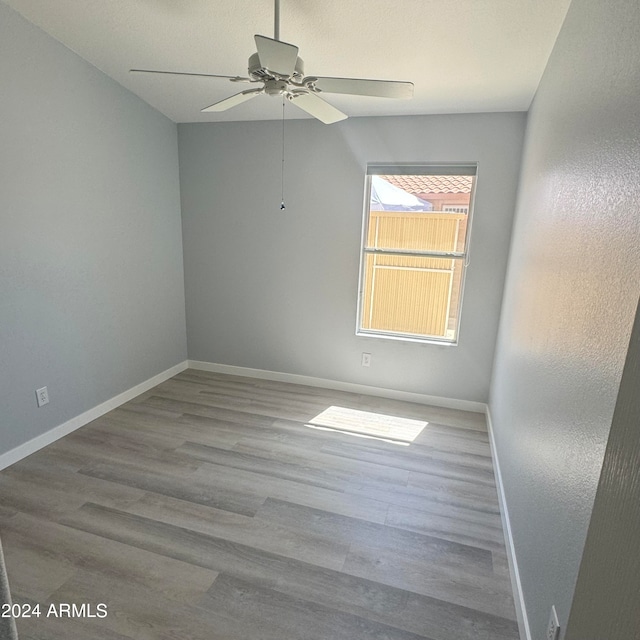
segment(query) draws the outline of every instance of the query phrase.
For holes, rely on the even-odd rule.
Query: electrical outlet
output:
[[[362,358],[361,362],[362,366],[367,367],[369,367],[371,363],[371,355],[370,353],[366,353],[362,352]]]
[[[559,638],[560,627],[555,606],[552,606],[549,620],[546,633],[545,640],[558,640]]]
[[[48,391],[46,386],[36,390],[36,394],[38,407],[41,407],[49,403]]]

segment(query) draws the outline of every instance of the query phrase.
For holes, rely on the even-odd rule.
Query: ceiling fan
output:
[[[413,94],[413,83],[367,79],[311,76],[304,76],[304,63],[298,55],[298,46],[279,41],[279,30],[280,0],[274,0],[275,4],[274,39],[261,35],[254,35],[257,52],[250,56],[248,62],[248,77],[139,69],[130,69],[131,73],[150,73],[218,78],[226,79],[238,83],[247,83],[259,85],[231,96],[202,109],[201,112],[221,112],[243,103],[260,95],[282,96],[304,111],[327,125],[348,118],[345,114],[321,98],[321,94],[343,94],[404,99],[411,98]]]

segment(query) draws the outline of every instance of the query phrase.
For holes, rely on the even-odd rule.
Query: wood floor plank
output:
[[[318,450],[318,442],[309,443],[303,446],[299,441],[291,442],[292,438],[288,438],[285,442],[265,437],[261,429],[260,433],[242,438],[233,446],[232,450],[280,462],[287,462],[315,468],[328,469],[349,474],[350,476],[397,485],[406,486],[410,475],[409,471],[374,463],[364,462],[324,453]]]
[[[506,579],[508,579],[510,575],[510,571],[507,557],[505,549],[500,547],[492,551],[493,571],[496,576],[501,576]]]
[[[495,486],[493,471],[485,466],[479,467],[474,466],[474,461],[461,457],[457,460],[444,461],[435,459],[428,455],[423,455],[415,450],[406,451],[396,450],[381,450],[361,444],[347,443],[327,443],[320,448],[322,452],[379,464],[384,464],[406,470],[429,473],[455,479],[466,480],[491,486]]]
[[[355,408],[359,408],[367,403],[367,397],[357,394],[326,389],[304,385],[293,384],[267,380],[245,378],[221,374],[214,378],[200,376],[193,376],[190,372],[187,378],[182,374],[172,379],[191,382],[195,380],[199,385],[199,392],[207,390],[217,393],[222,392],[230,398],[240,398],[264,399],[270,401],[277,400],[283,402],[304,402],[306,407],[312,406],[325,408],[332,405],[347,406]],[[404,405],[405,409],[411,405]]]
[[[108,628],[101,622],[96,623],[95,619],[71,618],[56,619],[52,618],[45,619],[39,618],[22,618],[17,621],[19,639],[37,640],[136,640],[131,635],[123,635]],[[24,598],[21,602],[25,602]]]
[[[300,483],[340,491],[349,476],[349,474],[311,467],[289,462],[270,460],[261,457],[235,451],[229,451],[209,446],[188,442],[178,448],[178,452],[197,460],[211,463],[282,479],[291,480]]]
[[[249,577],[269,582],[287,575],[288,569],[300,562],[296,559],[266,551],[247,545],[215,536],[127,512],[111,509],[88,503],[80,509],[64,518],[62,522],[67,526],[154,553],[218,572],[225,572],[242,578]]]
[[[185,457],[174,453],[175,448],[181,445],[183,441],[178,442],[170,449],[159,446],[148,437],[132,436],[130,428],[127,435],[120,435],[116,432],[106,433],[98,431],[88,431],[75,433],[53,445],[53,451],[64,455],[73,456],[74,460],[84,463],[74,471],[80,471],[88,462],[95,463],[105,462],[134,463],[140,468],[149,468],[154,469],[160,467],[169,468],[177,466],[185,470],[195,471],[198,467],[197,461],[191,460]]]
[[[419,635],[327,607],[321,604],[289,595],[223,574],[218,579],[201,603],[208,608],[222,612],[234,621],[233,627],[247,637],[265,640],[280,640],[284,638],[297,638],[302,636],[307,640],[324,640],[328,638],[335,640],[433,640],[424,635]]]
[[[414,471],[409,473],[407,484],[410,487],[418,488],[431,491],[440,491],[453,496],[458,496],[464,498],[474,499],[494,505],[497,511],[498,504],[497,489],[493,486],[480,484],[467,480],[462,480],[445,477],[431,473],[423,473]]]
[[[217,576],[217,572],[152,553],[70,527],[31,516],[21,514],[2,525],[3,541],[7,541],[10,552],[6,560],[12,574],[17,576],[18,584],[25,581],[20,574],[23,567],[46,568],[48,581],[52,582],[46,592],[39,594],[40,601],[48,598],[81,568],[118,579],[142,589],[153,591],[170,599],[185,602],[193,601],[207,591]],[[12,588],[20,590],[19,586],[12,584]],[[27,560],[26,555],[34,556]]]
[[[2,495],[2,502],[13,507],[20,512],[30,513],[36,515],[46,515],[55,520],[58,514],[72,511],[89,500],[99,504],[117,507],[137,501],[143,495],[143,491],[131,487],[109,482],[104,482],[89,478],[83,481],[78,475],[56,464],[57,459],[55,455],[49,464],[44,458],[29,458],[3,471],[0,475],[0,491]]]
[[[438,640],[515,640],[517,636],[517,627],[514,621],[486,614],[438,599],[425,596],[340,572],[325,570],[300,563],[289,566],[287,574],[278,581],[270,584],[268,588],[298,598],[324,605],[328,608],[376,621],[385,625]],[[252,578],[249,582],[253,584],[264,584],[258,579]]]
[[[202,425],[196,420],[189,420],[185,414],[180,414],[169,421],[161,421],[156,423],[153,418],[140,422],[138,416],[142,413],[141,409],[148,408],[146,404],[128,404],[120,408],[121,412],[115,425],[111,422],[106,428],[108,433],[126,434],[136,437],[146,438],[160,435],[175,438],[178,433],[183,442],[187,440],[207,444],[212,444],[219,447],[226,447],[230,448],[235,445],[242,436],[241,430],[235,431],[233,427],[238,427],[237,423],[226,423],[227,429],[216,428],[210,423]]]
[[[212,482],[216,478],[222,477],[244,495],[253,495],[277,498],[320,509],[328,509],[340,514],[369,520],[373,522],[385,523],[388,507],[388,503],[370,497],[353,495],[286,479],[273,477],[225,466],[204,462],[200,468],[193,476],[196,481],[200,480],[204,483]]]
[[[18,621],[23,638],[41,640],[211,640],[327,640],[383,638],[389,640],[517,640],[518,634],[487,431],[484,415],[316,387],[192,370],[185,371],[0,473],[0,525],[11,584],[19,601],[109,602],[111,614],[103,621],[76,619]],[[406,442],[398,443],[395,428],[405,428]]]
[[[255,427],[268,426],[273,423],[275,418],[241,410],[229,408],[224,408],[197,402],[185,401],[169,397],[154,395],[145,400],[145,405],[154,408],[166,409],[184,414],[189,414],[222,420]]]
[[[486,550],[408,531],[366,521],[275,499],[268,498],[256,514],[256,517],[290,527],[312,532],[322,536],[330,536],[335,540],[347,544],[352,551],[364,544],[369,548],[385,550],[398,549],[410,556],[417,565],[421,563],[434,567],[445,567],[458,571],[462,574],[492,575],[493,571],[491,553]]]
[[[196,472],[189,471],[184,473],[179,469],[172,473],[165,468],[154,471],[140,468],[134,464],[111,462],[90,464],[81,470],[80,474],[85,477],[104,480],[143,492],[152,492],[245,515],[252,516],[268,495],[256,485],[254,492],[235,487],[231,482],[226,482],[223,474],[217,478],[221,481],[216,484],[210,476],[203,481],[196,477]]]
[[[17,513],[28,513],[55,520],[58,514],[74,510],[86,503],[86,496],[78,492],[69,492],[50,488],[45,485],[41,487],[41,480],[37,478],[31,480],[27,477],[14,477],[8,474],[5,469],[0,476],[0,491],[3,507],[11,512],[14,518]],[[142,496],[141,492],[132,501]]]
[[[460,430],[457,432],[451,426],[440,425],[429,423],[417,436],[412,443],[419,446],[431,447],[445,451],[449,451],[473,454],[491,458],[491,451],[488,437],[482,432],[472,432],[474,437],[469,436],[469,430]]]
[[[383,453],[391,451],[411,451],[417,455],[432,458],[434,451],[438,451],[438,446],[421,444],[415,441],[411,443],[392,438],[386,439],[375,434],[359,433],[347,430],[341,430],[335,427],[307,422],[281,418],[276,418],[265,431],[266,435],[272,430],[283,431],[295,436],[297,442],[304,445],[304,439],[310,442],[358,444]],[[479,442],[465,438],[450,438],[454,442],[458,440],[465,444],[470,444],[485,447],[485,443]],[[441,453],[462,453],[462,449],[456,446],[442,447]],[[487,457],[484,450],[479,453],[483,458]],[[476,461],[474,457],[472,463]]]
[[[342,543],[331,535],[321,535],[310,530],[305,531],[256,518],[246,516],[156,494],[147,494],[143,498],[126,509],[127,512],[160,522],[176,525],[186,529],[284,556],[309,562],[322,567],[341,569],[349,549],[348,544]]]
[[[443,597],[449,602],[463,606],[468,606],[485,613],[515,621],[515,610],[511,591],[504,586],[504,581],[499,581],[492,577],[466,575],[466,579],[462,579],[460,572],[447,571],[441,567],[427,572],[421,563],[417,563],[410,557],[397,550],[383,550],[363,545],[356,549],[352,549],[347,557],[342,571],[353,575],[393,586],[400,585],[410,591],[432,597]]]
[[[180,639],[199,640],[241,640],[241,636],[220,630],[220,623],[224,623],[224,618],[218,616],[212,611],[208,611],[189,602],[185,603],[167,599],[157,592],[138,588],[117,577],[105,576],[101,573],[82,569],[52,595],[51,601],[92,604],[101,603],[107,604],[107,616],[99,620],[93,620],[89,637],[98,631],[104,631],[107,638],[112,634],[135,640],[176,640]],[[69,630],[70,624],[64,626]]]
[[[22,603],[26,600],[32,599],[36,602],[41,603],[70,578],[74,575],[77,569],[72,566],[59,562],[48,554],[36,548],[30,543],[31,534],[23,541],[20,536],[13,534],[14,529],[3,524],[1,529],[5,560],[8,574],[11,578],[10,584],[13,602]]]
[[[386,524],[390,526],[404,529],[466,544],[493,551],[504,549],[504,537],[500,519],[497,515],[491,520],[483,516],[479,518],[477,512],[462,509],[444,508],[438,503],[424,503],[421,510],[395,505],[390,505],[387,514]],[[431,511],[425,510],[431,507]]]
[[[486,436],[487,430],[484,414],[454,409],[405,402],[398,400],[372,396],[366,396],[366,405],[371,410],[390,415],[401,415],[405,417],[415,417],[435,424],[450,425],[457,429],[473,432]]]
[[[71,434],[74,437],[80,437],[88,439],[115,441],[123,446],[138,447],[144,450],[148,449],[154,452],[169,451],[181,445],[186,439],[184,432],[176,428],[177,417],[169,420],[147,415],[143,416],[138,412],[133,412],[121,407]]]
[[[0,521],[14,516],[19,512],[15,508],[8,506],[9,505],[0,504]]]
[[[344,492],[358,496],[366,496],[393,505],[429,511],[435,509],[446,513],[464,510],[476,521],[499,521],[499,506],[497,502],[491,499],[470,496],[450,490],[445,483],[425,488],[408,485],[407,487],[385,485],[374,481],[355,481],[344,485]]]

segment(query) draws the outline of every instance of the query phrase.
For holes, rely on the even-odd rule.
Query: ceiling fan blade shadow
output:
[[[346,119],[348,116],[316,95],[311,93],[302,93],[300,94],[295,94],[289,97],[290,101],[296,106],[326,124],[331,124]]]
[[[218,112],[225,111],[233,107],[243,103],[265,92],[263,87],[258,89],[253,89],[247,90],[224,99],[209,106],[201,110],[201,112]]]
[[[294,45],[276,40],[260,35],[255,35],[254,37],[261,67],[267,69],[274,74],[287,78],[293,75],[295,68],[298,55],[298,47]]]
[[[413,95],[414,85],[410,82],[389,81],[354,78],[324,77],[311,77],[302,81],[312,80],[314,87],[323,93],[331,93],[356,95],[402,99],[410,99]]]
[[[245,82],[250,82],[250,78],[244,78],[237,76],[233,76],[212,74],[166,71],[155,70],[137,69],[130,69],[129,73],[138,73],[157,74],[172,75],[189,76],[218,78],[227,79],[238,82],[242,81]]]

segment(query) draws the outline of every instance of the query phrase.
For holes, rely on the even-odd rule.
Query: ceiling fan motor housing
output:
[[[253,80],[264,81],[272,79],[277,80],[283,79],[283,77],[279,74],[272,72],[261,65],[258,53],[255,53],[250,56],[248,63],[248,74]],[[294,72],[290,79],[299,82],[304,76],[304,61],[299,57],[297,57]]]

